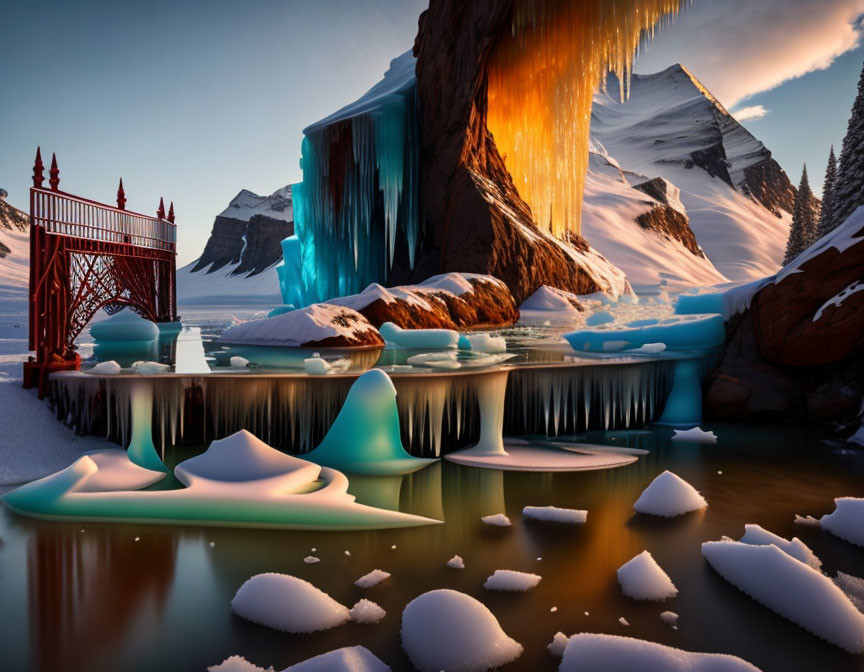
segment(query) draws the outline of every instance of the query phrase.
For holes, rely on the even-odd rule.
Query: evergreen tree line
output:
[[[793,208],[793,217],[784,262],[784,266],[819,239],[839,226],[860,206],[864,205],[864,69],[863,67],[851,113],[838,162],[832,145],[830,150],[824,183],[821,210],[817,205],[810,188],[805,164]]]

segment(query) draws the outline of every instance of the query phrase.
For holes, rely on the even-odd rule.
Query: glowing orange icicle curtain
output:
[[[659,19],[675,17],[682,0],[514,0],[512,33],[497,45],[488,70],[488,127],[522,198],[530,205],[537,225],[559,238],[569,231],[579,233],[584,180],[587,170],[590,121],[593,94],[611,69],[621,81],[622,100],[626,94],[634,56],[643,36],[651,35]]]

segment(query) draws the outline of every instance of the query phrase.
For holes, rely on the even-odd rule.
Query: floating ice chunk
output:
[[[666,343],[648,343],[638,348],[634,348],[627,350],[628,354],[632,353],[635,354],[658,354],[666,350]]]
[[[551,506],[538,507],[532,506],[527,506],[523,508],[523,517],[528,519],[546,522],[569,524],[584,524],[587,519],[587,510],[581,510],[562,508]]]
[[[281,672],[390,672],[391,668],[384,663],[365,647],[359,646],[346,647],[325,653],[289,667]]]
[[[822,517],[819,521],[821,527],[836,536],[858,546],[864,547],[864,498],[841,497],[835,499],[835,511]]]
[[[596,352],[609,351],[609,343],[616,344],[614,349],[637,348],[650,343],[664,343],[669,348],[675,350],[685,350],[713,348],[722,346],[725,341],[725,330],[723,318],[719,315],[692,315],[669,317],[647,326],[604,329],[585,329],[564,334],[564,337],[574,350]],[[619,342],[625,342],[623,348],[616,347]]]
[[[683,294],[678,297],[675,303],[675,314],[724,314],[724,293],[723,293]]]
[[[390,573],[377,569],[375,569],[370,572],[359,579],[355,581],[355,585],[361,588],[370,588],[390,577]]]
[[[279,630],[292,633],[306,633],[329,629],[341,625],[349,620],[350,614],[347,608],[307,581],[286,574],[266,573],[251,577],[239,588],[232,601],[232,609],[239,616],[247,620]]]
[[[443,329],[404,329],[391,322],[386,322],[379,327],[379,332],[389,347],[411,349],[456,348],[459,341],[459,333],[453,330]]]
[[[458,360],[458,353],[455,351],[446,351],[442,352],[436,352],[419,354],[408,357],[406,361],[408,365],[451,369],[460,368],[461,364]]]
[[[170,366],[162,363],[149,361],[137,361],[132,364],[131,369],[136,373],[142,375],[157,375],[166,373],[170,371]]]
[[[490,353],[501,353],[506,352],[506,340],[502,337],[497,337],[484,333],[479,333],[475,334],[468,334],[466,337],[472,351],[476,351]]]
[[[739,541],[746,544],[763,546],[773,544],[792,557],[816,569],[821,568],[821,561],[806,544],[796,537],[790,541],[771,532],[755,524],[745,524],[745,533]]]
[[[495,617],[485,605],[464,593],[446,589],[439,589],[422,594],[407,605],[403,611],[401,633],[402,645],[412,664],[422,672],[438,672],[442,670],[465,672],[478,672],[499,667],[516,659],[523,653],[523,647],[504,632]]]
[[[405,452],[402,444],[395,388],[388,375],[379,369],[371,369],[360,376],[352,385],[342,408],[321,443],[312,451],[304,455],[304,459],[354,474],[379,475],[411,473],[429,464],[435,460],[416,458]]]
[[[718,541],[702,543],[702,553],[710,565],[722,576],[740,590],[777,613],[819,637],[852,653],[864,653],[864,616],[834,583],[820,572],[790,556],[774,545],[754,546],[737,542]]]
[[[675,474],[667,470],[655,478],[643,492],[634,504],[634,510],[640,513],[668,517],[673,517],[704,508],[708,506],[706,501],[695,488]]]
[[[698,427],[685,430],[681,430],[675,429],[671,441],[683,441],[699,443],[717,443],[717,436],[711,431],[705,431]]]
[[[328,361],[320,357],[319,353],[315,353],[315,357],[304,359],[304,366],[306,373],[313,375],[323,375],[328,373],[331,371],[331,367]]]
[[[311,556],[306,556],[303,560],[305,564],[315,564],[321,561],[318,557],[313,556],[309,555]]]
[[[558,657],[562,657],[568,642],[569,642],[569,637],[559,630],[553,637],[552,642],[547,645],[547,649],[551,655]]]
[[[586,326],[598,326],[610,323],[616,321],[613,315],[607,311],[598,311],[589,316],[585,321]]]
[[[676,596],[678,591],[667,574],[662,569],[649,552],[646,550],[623,565],[616,572],[624,595],[637,600],[655,600],[662,601]]]
[[[507,570],[499,569],[486,579],[484,586],[487,590],[510,591],[526,591],[537,586],[542,578],[540,575],[512,570]]]
[[[834,579],[834,583],[843,591],[858,610],[864,612],[864,578],[856,577],[839,571]]]
[[[354,605],[350,611],[351,620],[357,623],[366,624],[372,624],[377,623],[386,616],[386,611],[377,604],[367,599],[362,599]]]
[[[618,621],[622,626],[629,627],[630,623],[629,622],[626,618],[622,616],[623,617],[619,617]]]
[[[447,561],[446,565],[451,568],[464,569],[465,566],[464,561],[459,555],[454,555],[451,559]]]
[[[660,619],[665,623],[671,626],[676,626],[679,618],[679,616],[677,613],[670,611],[665,611],[660,614]]]
[[[239,356],[231,356],[229,362],[231,368],[247,368],[249,364],[249,360],[243,357]]]
[[[481,517],[482,522],[488,525],[494,526],[507,527],[511,526],[511,521],[504,513],[499,513]]]
[[[809,515],[803,516],[796,514],[793,523],[804,526],[818,527],[820,523],[819,519]]]
[[[86,371],[86,373],[97,375],[116,375],[122,372],[122,368],[115,360],[109,360],[111,361],[100,362]]]
[[[729,655],[690,652],[652,642],[622,636],[588,633],[579,633],[570,638],[565,649],[559,672],[761,672],[758,668],[739,658]]]
[[[235,655],[228,658],[218,665],[207,667],[208,672],[275,672],[272,666],[266,669],[253,664],[241,656]]]
[[[154,340],[159,337],[159,329],[156,324],[140,316],[131,309],[127,309],[91,326],[90,333],[94,340],[101,341],[145,341]]]

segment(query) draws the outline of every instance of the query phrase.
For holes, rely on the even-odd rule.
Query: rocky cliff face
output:
[[[421,106],[420,124],[421,158],[420,189],[423,215],[433,228],[438,268],[440,272],[467,271],[494,275],[506,283],[519,303],[545,284],[581,294],[603,291],[619,294],[626,289],[625,275],[576,235],[563,242],[538,230],[528,205],[521,198],[487,127],[487,66],[497,40],[511,29],[512,1],[489,3],[437,0],[421,16],[415,44],[417,91]]]
[[[280,241],[294,232],[290,185],[269,196],[259,196],[247,190],[242,190],[222,213],[216,217],[210,237],[201,256],[195,263],[191,273],[203,272],[212,273],[230,265],[232,275],[243,276],[257,275],[275,264],[281,257]]]
[[[749,309],[729,327],[730,339],[720,367],[709,382],[705,410],[714,417],[731,419],[777,417],[806,418],[843,425],[856,423],[864,402],[864,270],[864,210],[863,206],[842,225],[796,259],[772,278],[754,295]]]
[[[25,213],[17,209],[6,201],[6,191],[0,188],[0,228],[11,232],[20,233],[24,233],[28,231],[30,222],[29,216]],[[0,259],[5,258],[12,253],[12,248],[0,239]]]

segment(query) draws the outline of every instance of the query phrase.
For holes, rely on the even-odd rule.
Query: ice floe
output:
[[[275,672],[272,666],[265,669],[250,662],[241,656],[235,655],[228,658],[218,665],[208,666],[208,672]]]
[[[119,363],[113,360],[102,362],[100,362],[84,372],[95,375],[118,375],[123,370]]]
[[[392,575],[389,573],[378,569],[374,569],[354,582],[355,585],[361,588],[370,588],[385,580]]]
[[[391,322],[386,322],[379,327],[379,332],[389,348],[419,349],[440,349],[455,348],[459,341],[459,335],[457,331],[446,329],[404,329]]]
[[[640,513],[666,517],[674,517],[693,511],[703,509],[708,506],[705,500],[694,487],[675,474],[667,470],[656,477],[642,493],[634,504],[634,510]]]
[[[677,627],[677,623],[679,619],[679,615],[675,612],[669,611],[665,611],[660,614],[660,619],[665,623],[673,627]]]
[[[444,670],[455,672],[479,672],[501,666],[518,658],[523,653],[523,647],[504,632],[494,615],[483,603],[463,593],[447,589],[441,589],[424,593],[409,603],[403,611],[401,633],[402,645],[412,664],[421,672],[437,672]]]
[[[502,337],[498,337],[483,333],[469,334],[466,337],[472,351],[476,351],[490,353],[501,353],[506,352],[506,340]]]
[[[623,565],[617,571],[617,576],[624,595],[637,600],[653,600],[662,601],[676,596],[679,592],[668,575],[664,571],[649,552],[645,550]]]
[[[465,567],[464,561],[462,557],[458,555],[454,555],[452,558],[447,561],[446,565],[449,567],[459,569],[464,569]]]
[[[581,633],[571,636],[565,648],[559,672],[760,672],[758,668],[735,656],[719,654],[690,652],[656,643],[623,636],[588,633]]]
[[[238,368],[240,369],[247,368],[249,364],[249,360],[241,356],[235,356],[230,357],[229,363],[231,368]]]
[[[763,546],[773,544],[790,556],[816,569],[820,568],[822,564],[820,560],[806,544],[796,537],[790,541],[767,530],[756,524],[745,524],[745,533],[739,541],[746,544]]]
[[[486,580],[483,587],[488,590],[507,591],[526,591],[537,586],[542,579],[540,575],[512,570],[497,569]]]
[[[511,521],[506,515],[502,513],[492,514],[481,517],[482,522],[488,525],[492,526],[507,527],[511,526]]]
[[[757,546],[731,541],[717,541],[702,543],[702,553],[712,568],[737,588],[768,608],[819,637],[852,653],[864,653],[864,616],[834,582],[820,572],[790,556],[775,545]]]
[[[285,668],[282,672],[390,672],[391,668],[384,663],[366,648],[358,645],[339,649],[322,654]],[[266,669],[256,666],[240,656],[232,656],[219,665],[208,667],[208,672],[274,672],[274,668],[270,667]]]
[[[547,506],[540,507],[534,506],[525,506],[523,509],[523,517],[527,519],[552,523],[569,524],[575,524],[580,525],[586,523],[588,511],[584,510],[580,510]]]
[[[843,497],[835,499],[835,510],[831,513],[824,516],[819,520],[820,527],[840,538],[858,546],[864,547],[864,498]]]
[[[559,630],[553,637],[552,641],[547,645],[547,649],[551,655],[558,657],[562,657],[565,649],[569,641],[569,637]]]
[[[360,599],[349,612],[352,621],[363,624],[372,624],[377,623],[386,616],[386,611],[377,604],[367,599]]]
[[[684,430],[675,429],[671,441],[682,441],[700,443],[717,443],[717,436],[711,431],[704,431],[699,427],[695,427],[690,429]]]
[[[273,573],[255,575],[240,586],[231,603],[233,612],[247,620],[278,630],[291,633],[306,633],[325,630],[344,624],[350,619],[350,612],[346,607],[307,581],[289,575]]]
[[[585,329],[564,334],[564,338],[574,350],[590,352],[607,352],[640,347],[650,343],[663,343],[671,350],[699,350],[720,347],[725,343],[725,330],[723,318],[719,315],[677,315],[672,317],[639,321],[638,326],[626,326],[619,328],[609,328]]]

